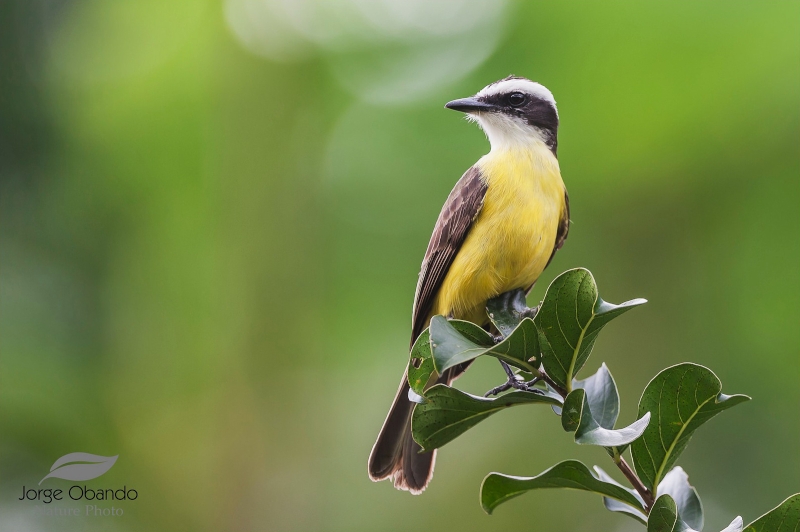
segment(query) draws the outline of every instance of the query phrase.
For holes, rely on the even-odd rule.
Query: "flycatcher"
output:
[[[461,177],[448,197],[438,218],[421,266],[413,307],[411,345],[428,326],[432,316],[437,315],[466,320],[486,326],[489,322],[485,307],[488,300],[510,290],[521,288],[529,291],[567,237],[569,226],[569,205],[557,158],[558,111],[552,93],[540,84],[521,77],[510,76],[484,88],[473,97],[451,101],[444,107],[465,113],[468,120],[477,122],[488,138],[492,149]],[[370,478],[375,481],[391,478],[395,487],[416,494],[424,490],[432,477],[436,451],[420,454],[421,448],[411,436],[411,415],[414,404],[408,399],[409,386],[405,373],[392,406],[370,455],[368,467]],[[449,384],[467,368],[456,366],[438,377],[436,382]]]

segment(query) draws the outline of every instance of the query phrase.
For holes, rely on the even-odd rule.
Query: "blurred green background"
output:
[[[562,118],[558,155],[573,207],[571,236],[530,297],[537,301],[554,275],[576,265],[591,268],[606,299],[615,302],[644,296],[650,303],[606,328],[583,375],[605,361],[616,377],[623,400],[621,424],[634,420],[639,393],[660,368],[687,360],[707,365],[721,377],[725,391],[755,398],[700,430],[680,461],[706,504],[706,531],[719,530],[739,513],[748,522],[800,489],[800,238],[800,2],[556,2],[387,0],[53,1],[0,2],[1,355],[0,394],[0,530],[295,531],[450,530],[635,531],[637,523],[603,509],[599,496],[552,490],[520,497],[487,517],[478,506],[478,484],[489,470],[530,476],[565,458],[578,458],[612,471],[602,450],[576,447],[547,408],[519,408],[494,416],[442,450],[431,487],[419,498],[367,480],[366,460],[405,365],[413,294],[419,264],[440,207],[457,178],[489,148],[482,132],[442,105],[511,73],[541,81],[555,93]],[[136,488],[139,500],[121,503],[123,518],[37,516],[36,504],[17,501],[22,485],[34,486],[57,457],[77,451],[120,457],[110,472],[87,486]],[[504,378],[495,363],[481,360],[459,384],[480,393]],[[69,487],[69,481],[51,479],[47,487]]]

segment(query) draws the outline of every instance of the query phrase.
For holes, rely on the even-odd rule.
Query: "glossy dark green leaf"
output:
[[[572,380],[587,360],[599,332],[611,320],[634,307],[646,303],[644,299],[631,300],[620,305],[616,305],[605,302],[599,296],[596,284],[590,272],[582,267],[564,273],[557,277],[549,287],[535,319],[536,324],[541,335],[542,362],[549,376],[558,384],[571,391]]]
[[[585,389],[576,389],[569,393],[564,402],[562,409],[562,427],[569,432],[575,432],[575,442],[581,444],[597,445],[608,447],[628,445],[642,435],[651,419],[647,414],[627,427],[615,430],[601,427],[594,418],[587,399]]]
[[[462,320],[448,320],[442,316],[436,315],[431,320],[429,329],[431,347],[436,371],[440,374],[449,368],[464,362],[471,360],[484,353],[486,349],[494,345],[494,341],[490,334],[477,325]]]
[[[567,395],[561,408],[561,418],[562,428],[567,432],[575,432],[581,424],[584,405],[584,399],[585,395],[583,390],[576,390]]]
[[[429,329],[427,329],[419,335],[412,348],[407,373],[408,382],[412,390],[418,395],[422,395],[427,384],[435,371],[430,343]]]
[[[498,505],[524,493],[535,489],[564,488],[594,492],[631,505],[638,505],[638,500],[626,490],[620,486],[600,480],[594,476],[583,463],[573,460],[568,460],[558,464],[534,477],[521,477],[492,473],[485,478],[481,487],[481,504],[484,510],[490,514]]]
[[[595,421],[602,427],[608,429],[613,429],[618,418],[620,407],[620,400],[616,384],[605,363],[602,363],[597,372],[585,380],[573,380],[573,389],[581,389],[585,390],[588,403]]]
[[[675,502],[670,495],[665,494],[658,497],[653,506],[649,515],[647,525],[647,532],[698,532],[681,519]],[[729,526],[720,532],[742,532],[742,521],[741,517],[736,517]]]
[[[524,391],[514,391],[493,399],[475,396],[445,385],[441,384],[432,387],[424,393],[425,403],[416,405],[412,415],[412,434],[414,439],[424,450],[428,451],[441,447],[496,412],[515,405],[540,403],[550,405],[559,403],[558,399],[546,395]]]
[[[532,319],[526,317],[504,340],[488,350],[486,354],[502,360],[524,371],[538,373],[540,351],[539,346],[537,329]]]
[[[528,362],[539,355],[538,336],[532,319],[525,318],[512,333],[501,342],[495,345],[491,336],[479,327],[468,322],[453,320],[448,321],[441,316],[434,316],[431,321],[430,334],[434,366],[439,375],[449,368],[483,355],[493,356],[525,371],[537,372],[538,363]]]
[[[680,466],[677,466],[664,476],[664,478],[658,486],[657,493],[663,495],[670,495],[676,504],[679,517],[683,521],[689,526],[697,530],[702,530],[704,522],[703,509],[700,499],[694,487],[689,484],[688,480],[688,476]]]
[[[797,532],[800,528],[800,493],[792,496],[783,501],[779,506],[771,510],[746,527],[744,532]]]
[[[646,387],[639,404],[639,415],[643,416],[647,412],[653,412],[653,418],[643,436],[632,444],[631,448],[635,470],[646,487],[651,490],[659,484],[686,446],[692,435],[697,428],[720,412],[750,399],[743,395],[728,396],[721,393],[721,383],[715,374],[705,367],[690,363],[683,363],[666,369],[659,373]]]
[[[412,390],[418,395],[422,395],[426,386],[436,374],[430,338],[430,327],[421,333],[415,342],[411,350],[408,371],[408,381]],[[476,325],[462,320],[445,321],[449,326],[442,331],[446,342],[453,349],[458,349],[457,343],[462,341],[474,344],[480,343],[487,347],[493,345],[494,341],[488,333]]]
[[[625,514],[644,524],[647,524],[647,516],[644,512],[644,503],[641,497],[635,490],[625,487],[620,484],[598,466],[594,466],[595,476],[599,479],[605,482],[616,485],[632,494],[640,504],[635,506],[607,497],[603,497],[604,506],[611,511]]]
[[[504,293],[497,297],[489,300],[486,308],[489,317],[499,332],[504,336],[508,336],[528,314],[530,310],[527,306],[525,292],[521,289],[517,289],[512,291]]]

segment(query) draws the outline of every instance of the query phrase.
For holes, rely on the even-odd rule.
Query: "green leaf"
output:
[[[668,495],[661,495],[655,502],[649,514],[647,525],[647,532],[696,532],[679,519],[677,507],[675,501]]]
[[[677,506],[675,502],[670,495],[664,494],[656,500],[650,513],[647,524],[647,532],[699,532],[687,524],[680,518]],[[722,532],[742,532],[742,521],[741,517],[736,517]]]
[[[412,347],[407,373],[407,379],[412,390],[418,395],[422,395],[426,386],[434,372],[435,372],[430,344],[429,329],[425,329],[419,336]]]
[[[417,395],[422,395],[426,386],[430,382],[432,376],[436,376],[436,372],[430,338],[430,327],[421,333],[412,347],[408,369],[408,381],[411,388]],[[466,321],[458,320],[444,321],[449,325],[444,330],[445,337],[444,341],[453,349],[457,349],[456,343],[460,341],[491,346],[495,343],[488,333],[476,325]]]
[[[647,516],[644,512],[644,503],[641,497],[635,490],[625,487],[620,484],[598,466],[594,466],[596,477],[605,482],[616,485],[632,494],[640,504],[635,506],[607,497],[603,497],[604,506],[610,511],[622,513],[631,517],[643,524],[647,524]]]
[[[441,374],[447,369],[482,355],[493,356],[523,370],[538,374],[537,368],[528,361],[539,355],[538,336],[533,320],[527,318],[523,319],[514,331],[501,342],[495,345],[491,336],[478,326],[465,321],[447,320],[441,316],[434,316],[431,321],[430,334],[434,365],[437,372]]]
[[[568,394],[562,407],[561,418],[562,428],[567,432],[575,432],[579,427],[582,420],[585,393],[581,390],[576,390]]]
[[[524,318],[513,332],[502,341],[488,350],[486,354],[497,358],[525,371],[539,375],[538,368],[539,364],[537,360],[540,354],[537,329],[532,319]]]
[[[440,374],[449,368],[474,359],[484,353],[489,347],[494,345],[494,341],[490,334],[477,325],[465,321],[455,320],[448,320],[438,314],[431,319],[429,330],[435,370]]]
[[[515,405],[539,403],[546,404],[559,404],[558,399],[538,393],[523,391],[514,391],[493,399],[475,396],[442,384],[437,384],[424,393],[425,402],[415,406],[412,416],[412,437],[426,452],[441,447],[496,412]]]
[[[620,400],[616,384],[605,363],[602,363],[597,372],[585,380],[573,380],[573,389],[581,389],[585,390],[588,403],[595,421],[602,427],[608,429],[613,429],[618,418],[620,406]]]
[[[556,465],[535,477],[519,477],[493,473],[489,474],[484,480],[481,487],[481,504],[484,510],[490,514],[500,504],[531,490],[554,488],[566,488],[594,492],[634,506],[638,504],[637,499],[626,490],[618,485],[602,481],[594,477],[587,467],[581,462],[573,460],[567,460]]]
[[[657,493],[671,496],[677,506],[679,518],[689,526],[697,530],[702,530],[704,522],[703,509],[700,499],[694,487],[689,484],[688,480],[688,476],[680,466],[676,466],[664,478],[658,486]]]
[[[568,390],[572,390],[572,380],[588,358],[598,334],[608,322],[630,309],[645,303],[645,299],[637,299],[618,305],[608,303],[600,299],[595,281],[590,272],[582,267],[565,272],[557,277],[549,287],[535,319],[536,324],[541,335],[542,362],[549,376],[558,384]]]
[[[653,412],[653,418],[643,436],[632,444],[631,448],[635,470],[646,487],[651,490],[659,484],[686,446],[695,430],[701,425],[722,411],[750,399],[743,395],[728,396],[721,393],[721,383],[715,374],[705,367],[690,363],[683,363],[663,370],[647,385],[639,402],[639,417],[648,412]]]
[[[595,419],[589,405],[585,389],[575,389],[566,396],[562,410],[562,427],[569,432],[575,432],[575,442],[581,444],[598,445],[606,447],[623,446],[629,444],[641,436],[647,427],[650,419],[649,413],[629,426],[618,430],[608,429],[600,426]]]
[[[511,333],[528,314],[530,310],[527,306],[525,292],[521,289],[516,289],[502,294],[489,300],[486,307],[488,316],[499,332],[504,336],[509,336]]]
[[[768,512],[749,525],[743,532],[796,532],[800,527],[800,493],[791,496],[785,500],[777,507]]]

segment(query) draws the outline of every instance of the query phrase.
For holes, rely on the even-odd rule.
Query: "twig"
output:
[[[618,455],[619,459],[614,461],[615,463],[642,498],[645,504],[645,513],[649,515],[649,513],[653,505],[654,501],[652,493],[644,485],[636,474],[627,463],[623,457]]]
[[[568,391],[563,388],[557,384],[548,376],[542,368],[540,371],[541,379],[564,398],[568,395]]]

